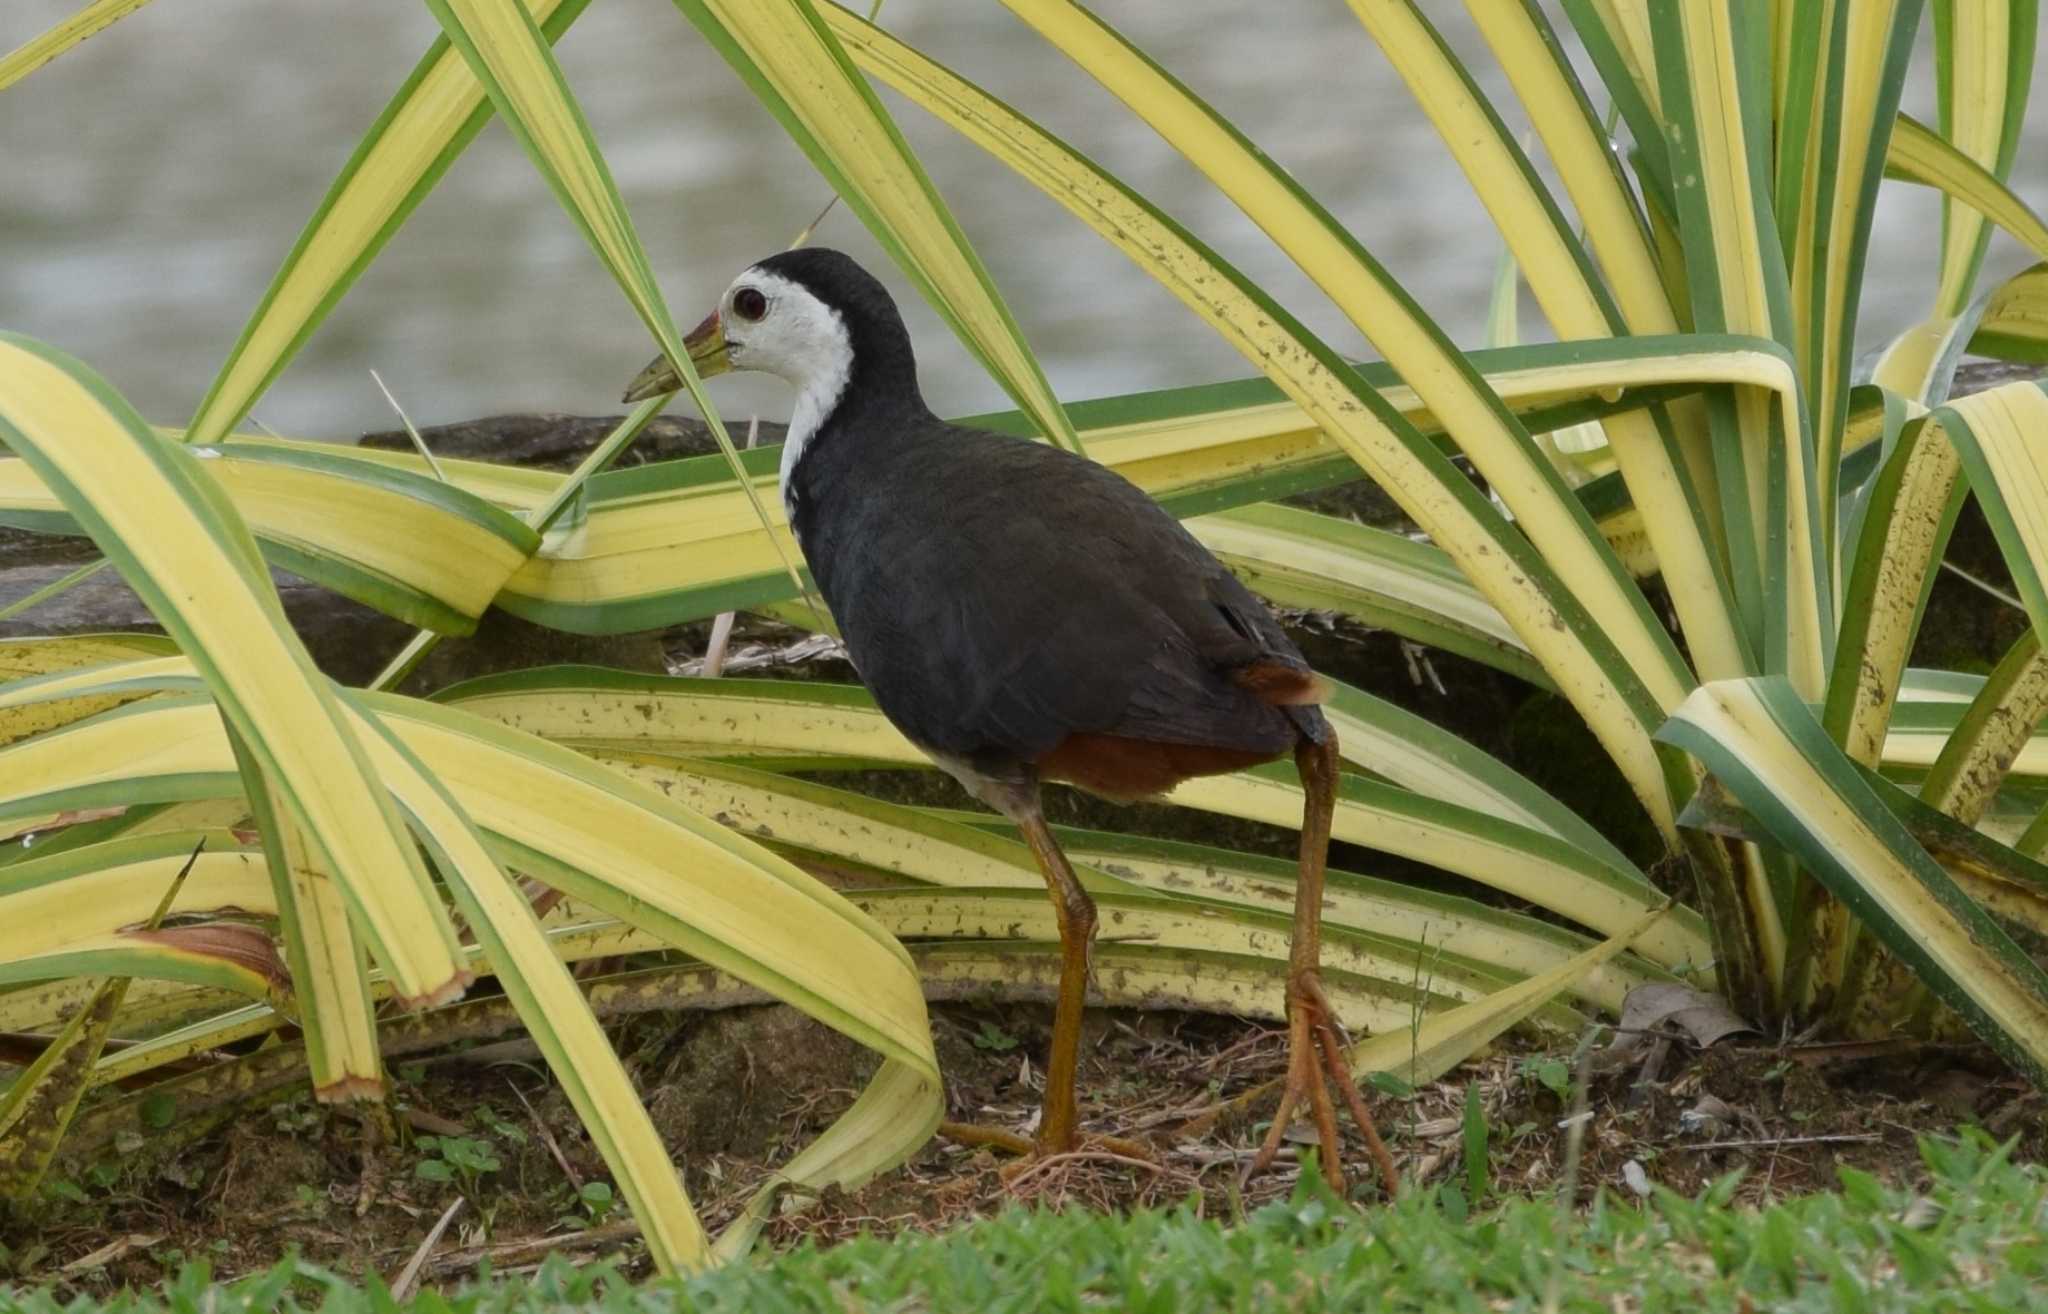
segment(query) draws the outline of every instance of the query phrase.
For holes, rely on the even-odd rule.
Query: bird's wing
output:
[[[866,503],[846,529],[863,543],[864,566],[828,566],[849,584],[854,570],[867,572],[858,587],[829,588],[857,667],[886,712],[916,741],[943,752],[1031,760],[1078,731],[1184,743],[1237,745],[1279,752],[1293,737],[1284,720],[1235,681],[1230,673],[1267,658],[1299,664],[1302,658],[1266,609],[1174,520],[1131,484],[1103,468],[1042,445],[992,438],[977,443],[970,461],[927,460]],[[916,562],[915,574],[890,570],[891,560]]]

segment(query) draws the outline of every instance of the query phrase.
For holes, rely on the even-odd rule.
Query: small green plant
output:
[[[454,1183],[465,1197],[476,1200],[481,1179],[500,1170],[504,1165],[490,1142],[478,1137],[422,1136],[414,1144],[426,1154],[415,1166],[414,1176],[424,1182]]]
[[[1522,1080],[1542,1086],[1556,1096],[1560,1102],[1568,1102],[1571,1095],[1571,1068],[1565,1061],[1554,1056],[1533,1056],[1524,1060],[1518,1065],[1517,1074]]]
[[[583,1212],[581,1217],[571,1214],[564,1215],[559,1221],[563,1226],[578,1227],[599,1227],[604,1225],[617,1210],[619,1203],[616,1193],[608,1182],[592,1181],[583,1184],[576,1193],[576,1202]]]
[[[473,1113],[471,1119],[476,1125],[500,1139],[514,1145],[525,1145],[530,1137],[524,1128],[507,1120],[488,1104],[479,1106]]]
[[[972,1039],[973,1044],[979,1049],[1000,1053],[1006,1053],[1016,1048],[1020,1044],[1020,1039],[993,1021],[984,1021]]]
[[[88,1199],[86,1192],[78,1183],[68,1179],[55,1179],[45,1183],[42,1189],[45,1196],[52,1199],[74,1204],[85,1204]]]

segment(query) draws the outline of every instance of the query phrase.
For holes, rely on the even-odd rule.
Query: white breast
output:
[[[831,360],[828,368],[816,372],[801,383],[790,417],[779,467],[779,487],[786,515],[793,524],[796,517],[795,497],[792,483],[794,472],[809,443],[836,405],[848,382],[852,362],[850,348]]]

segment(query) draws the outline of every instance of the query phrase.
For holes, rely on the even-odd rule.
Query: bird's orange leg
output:
[[[1275,1158],[1293,1111],[1306,1099],[1317,1125],[1322,1154],[1321,1166],[1331,1183],[1341,1190],[1344,1182],[1341,1148],[1331,1091],[1333,1084],[1363,1132],[1388,1197],[1397,1192],[1397,1173],[1362,1095],[1352,1077],[1334,1015],[1320,980],[1320,930],[1328,846],[1333,818],[1338,770],[1337,740],[1333,729],[1321,745],[1303,738],[1297,745],[1296,761],[1306,797],[1300,843],[1299,876],[1288,976],[1289,1066],[1276,1119],[1246,1175],[1263,1171]]]
[[[1089,958],[1097,923],[1096,908],[1046,824],[1034,789],[1029,797],[1005,809],[1018,824],[1048,886],[1060,934],[1062,957],[1052,1039],[1045,1071],[1045,1088],[1038,1130],[1034,1141],[996,1129],[951,1123],[942,1124],[941,1131],[953,1139],[1027,1154],[1032,1158],[1071,1153],[1081,1146],[1076,1088],[1082,1025],[1089,975]],[[1126,1157],[1152,1158],[1151,1150],[1137,1143],[1119,1138],[1090,1135],[1087,1142]]]
[[[1062,961],[1037,1147],[1041,1154],[1072,1152],[1077,1145],[1078,1119],[1076,1086],[1083,1015],[1088,979],[1088,964],[1097,922],[1096,908],[1058,845],[1035,802],[1018,822],[1050,890],[1061,941]]]

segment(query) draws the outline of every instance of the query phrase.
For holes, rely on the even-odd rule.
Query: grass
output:
[[[1600,1193],[1590,1207],[1564,1216],[1553,1203],[1521,1199],[1474,1209],[1461,1190],[1414,1191],[1393,1208],[1353,1211],[1307,1174],[1292,1196],[1229,1226],[1186,1207],[1124,1214],[1014,1209],[944,1234],[857,1239],[823,1249],[808,1246],[685,1282],[633,1284],[603,1264],[580,1268],[552,1259],[529,1276],[493,1278],[397,1303],[374,1277],[364,1286],[317,1266],[294,1260],[227,1284],[215,1284],[203,1263],[190,1265],[151,1294],[120,1293],[100,1304],[51,1289],[0,1290],[0,1311],[130,1314],[310,1310],[339,1314],[505,1314],[573,1306],[614,1314],[648,1311],[976,1311],[1131,1311],[1544,1310],[1595,1311],[2048,1311],[2048,1172],[2010,1160],[2011,1147],[1969,1130],[1958,1139],[1924,1138],[1921,1189],[1896,1189],[1844,1166],[1839,1189],[1754,1209],[1732,1207],[1734,1175],[1693,1199],[1661,1191],[1639,1204]]]

